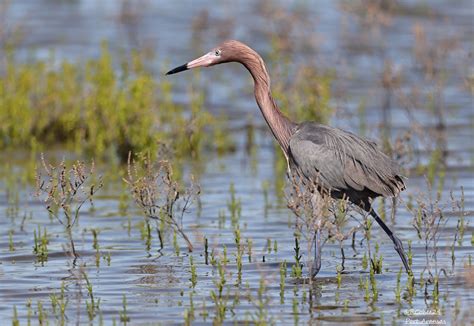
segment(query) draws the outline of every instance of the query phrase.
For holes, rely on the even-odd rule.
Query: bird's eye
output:
[[[215,50],[215,54],[214,52],[215,56],[220,56],[221,54],[221,50],[217,49],[219,50]]]

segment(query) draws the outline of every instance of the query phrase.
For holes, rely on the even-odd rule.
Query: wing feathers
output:
[[[398,164],[391,159],[377,148],[375,143],[342,130],[314,123],[302,123],[290,140],[290,151],[294,165],[306,178],[319,183],[327,189],[345,192],[349,191],[362,192],[367,189],[376,195],[389,196],[395,196],[405,188]]]

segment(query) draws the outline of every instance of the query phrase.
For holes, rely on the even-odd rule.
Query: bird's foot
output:
[[[318,262],[314,261],[310,268],[311,278],[314,279],[316,277],[320,270],[321,266],[321,262],[317,263]]]
[[[410,267],[407,260],[406,255],[403,248],[403,245],[400,239],[393,234],[392,233],[392,237],[391,237],[394,244],[394,247],[397,252],[399,255],[406,270],[407,274],[412,275],[413,275]]]

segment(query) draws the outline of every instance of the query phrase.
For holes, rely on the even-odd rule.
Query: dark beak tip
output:
[[[178,73],[183,71],[188,70],[187,64],[188,63],[184,64],[173,69],[167,72],[165,75],[170,75]]]

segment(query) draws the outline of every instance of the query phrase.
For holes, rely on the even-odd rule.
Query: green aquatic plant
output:
[[[96,228],[90,229],[93,236],[93,246],[92,244],[93,249],[97,250],[97,251],[99,250],[98,235],[100,232],[100,230]]]
[[[214,268],[217,264],[218,260],[216,256],[216,253],[214,249],[212,249],[211,251],[210,258],[211,256],[210,261],[210,263]]]
[[[397,274],[397,285],[395,291],[395,298],[397,303],[400,303],[401,299],[401,282],[402,268],[400,268],[399,272]]]
[[[16,305],[14,305],[13,309],[12,326],[20,326],[20,323],[18,319],[18,315]]]
[[[230,201],[227,202],[227,206],[229,211],[231,215],[231,220],[233,228],[234,226],[235,228],[238,224],[241,214],[242,205],[241,204],[241,200],[236,197],[235,184],[232,182],[229,187],[230,197]]]
[[[271,238],[267,238],[266,248],[269,255],[271,253],[272,249],[272,243]]]
[[[453,248],[455,243],[457,239],[458,246],[462,246],[465,232],[468,224],[465,221],[466,212],[465,211],[465,199],[464,188],[465,187],[461,186],[460,191],[460,198],[458,201],[455,197],[452,190],[450,194],[452,206],[453,213],[457,213],[459,217],[458,220],[457,231],[455,235],[455,241],[453,241]]]
[[[248,260],[250,264],[252,261],[252,249],[253,243],[252,239],[248,238],[247,239],[247,246]]]
[[[103,258],[106,262],[108,267],[109,266],[111,265],[111,255],[110,251],[106,253],[103,257]]]
[[[33,315],[32,303],[32,299],[30,298],[28,298],[26,302],[27,314],[27,321],[30,326],[31,323],[31,318]]]
[[[365,279],[365,281],[363,286],[364,290],[364,299],[367,303],[368,302],[370,298],[370,294],[369,279],[367,276]]]
[[[255,325],[267,325],[269,318],[269,313],[267,307],[271,299],[266,295],[266,288],[265,279],[262,277],[259,282],[259,286],[257,294],[257,298],[252,300],[253,303],[256,308],[256,312],[252,315],[252,320]]]
[[[365,252],[364,251],[364,256],[362,258],[362,267],[365,271],[367,269],[368,265],[367,253]]]
[[[192,288],[194,289],[197,283],[197,277],[196,266],[194,263],[193,257],[190,254],[189,258],[190,266],[191,277],[190,279]]]
[[[439,280],[438,276],[435,276],[434,281],[432,295],[433,304],[436,306],[438,305],[439,301]]]
[[[377,242],[375,245],[375,252],[373,257],[371,261],[372,262],[371,267],[373,270],[375,274],[381,274],[383,269],[383,256],[381,252],[379,256],[378,257],[379,251],[379,245]],[[411,266],[411,264],[408,265]]]
[[[287,269],[287,266],[286,261],[282,261],[284,262],[280,263],[280,303],[283,304],[284,304],[285,289],[285,282],[287,274],[286,267]]]
[[[225,210],[224,209],[220,209],[218,213],[218,226],[220,229],[224,228],[226,220]]]
[[[268,180],[264,180],[262,183],[262,188],[264,199],[264,216],[267,217],[269,208],[271,208],[272,204],[270,203],[269,196],[269,192],[270,184]]]
[[[243,265],[242,260],[242,256],[238,251],[235,255],[236,257],[237,275],[237,277],[236,284],[240,284],[242,280],[242,269]]]
[[[41,228],[42,227],[38,226],[38,232],[34,229],[34,244],[33,251],[35,254],[39,262],[42,263],[46,262],[48,259],[48,249],[49,237],[50,237],[47,233],[46,227],[44,227],[44,231],[42,234],[41,229]]]
[[[240,284],[242,279],[242,266],[243,268],[242,258],[244,251],[244,249],[241,243],[241,236],[240,229],[235,227],[234,232],[234,238],[236,246],[236,254],[235,252],[237,271],[237,284]]]
[[[125,325],[130,321],[130,317],[128,316],[127,301],[126,296],[124,293],[122,300],[122,304],[123,310],[119,312],[119,317],[121,322]]]
[[[122,216],[127,216],[129,205],[128,203],[130,198],[129,197],[129,193],[127,190],[126,184],[122,184],[121,193],[120,191],[119,200],[119,207],[118,205],[119,214]]]
[[[299,317],[298,304],[298,300],[296,296],[297,295],[295,295],[292,300],[292,311],[294,318],[294,323],[295,325],[299,325]]]
[[[416,292],[415,284],[415,280],[413,275],[408,275],[406,287],[407,299],[411,301],[411,299],[415,296]]]
[[[89,298],[86,302],[86,308],[88,315],[90,321],[92,321],[100,309],[100,298],[96,299],[93,292],[93,288],[92,284],[89,279],[86,272],[82,270],[82,276],[84,279],[86,283],[86,287]]]
[[[364,282],[362,278],[362,276],[359,277],[358,289],[361,290],[364,288]]]
[[[377,285],[377,281],[375,277],[375,270],[373,269],[371,269],[369,275],[371,285],[372,293],[372,302],[377,301],[378,299],[379,292],[378,291]]]
[[[140,236],[143,241],[144,239],[146,251],[150,251],[152,242],[151,226],[149,221],[148,220],[144,220],[144,221],[138,223],[139,228],[140,232]]]
[[[288,165],[285,157],[282,151],[278,147],[279,145],[274,141],[274,149],[273,162],[274,176],[283,176],[287,173]],[[285,178],[281,177],[273,178],[274,183],[273,186],[279,206],[285,204],[284,198],[285,200],[285,188],[286,184],[285,182]]]
[[[177,234],[175,230],[173,233],[173,246],[176,256],[179,257],[180,253],[180,247],[177,240]],[[191,249],[190,251],[192,251]]]
[[[194,319],[195,317],[194,311],[195,312],[193,297],[193,291],[190,291],[189,294],[189,309],[185,310],[185,324],[189,324],[189,326]]]
[[[9,230],[8,234],[9,244],[9,251],[15,251],[15,249],[13,239],[13,230]]]
[[[241,233],[239,228],[234,228],[234,241],[236,245],[236,249],[238,254],[241,254],[242,249],[241,240]]]
[[[20,204],[20,188],[19,186],[20,182],[17,176],[13,171],[13,166],[7,162],[4,167],[5,173],[4,181],[5,183],[5,193],[8,205],[6,211],[6,216],[13,219],[19,216]]]
[[[227,246],[225,245],[223,245],[223,250],[222,257],[221,261],[224,266],[226,266],[229,261],[229,259],[227,257]]]
[[[341,285],[342,281],[342,275],[343,267],[341,265],[337,265],[336,268],[336,272],[337,288],[339,289]]]
[[[217,263],[218,278],[214,279],[214,285],[216,286],[217,292],[211,289],[210,295],[211,299],[214,303],[215,309],[215,314],[214,321],[218,324],[222,324],[225,320],[226,312],[228,309],[229,290],[227,287],[227,293],[224,294],[224,289],[227,283],[224,265],[219,261]]]
[[[47,323],[48,317],[47,312],[44,310],[42,301],[38,299],[37,304],[37,316],[39,325],[43,325]]]
[[[300,252],[300,248],[299,244],[298,237],[295,237],[295,243],[294,252],[295,263],[292,267],[292,277],[294,277],[298,278],[302,277],[302,265],[301,260],[302,256]]]

